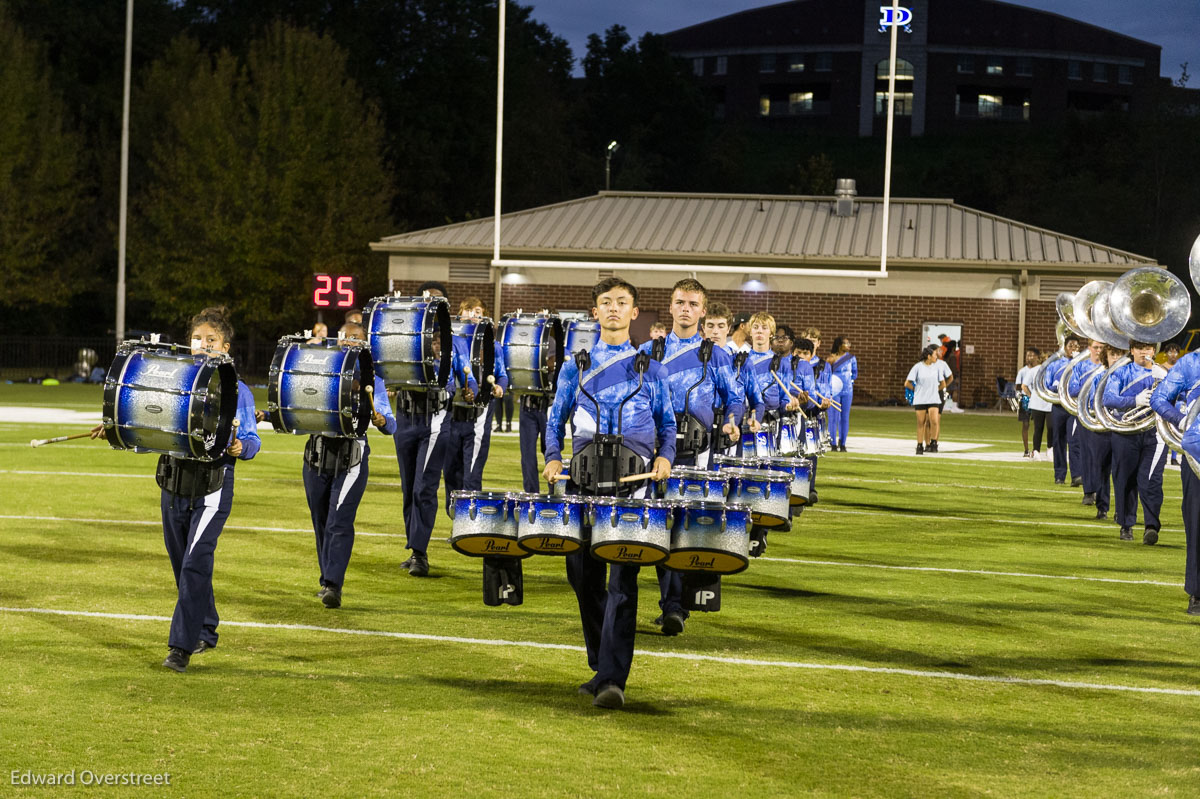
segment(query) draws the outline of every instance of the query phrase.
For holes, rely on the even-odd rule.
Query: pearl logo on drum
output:
[[[483,548],[485,552],[504,553],[506,554],[510,552],[511,541],[505,541],[502,545],[493,539],[487,539]]]
[[[146,377],[152,377],[173,378],[179,370],[175,368],[167,369],[156,363],[151,363],[146,369],[142,375]]]
[[[715,564],[715,556],[705,559],[702,558],[697,555],[692,555],[687,564],[689,568],[698,569],[711,569]]]
[[[540,537],[538,546],[540,550],[545,551],[563,550],[565,547],[565,542],[564,540],[547,537]]]
[[[153,414],[157,414],[161,413],[164,409],[160,406],[155,404],[144,405],[144,409],[148,412]]]
[[[644,549],[631,550],[624,546],[619,546],[613,558],[614,560],[625,561],[639,561],[643,559],[644,553]]]

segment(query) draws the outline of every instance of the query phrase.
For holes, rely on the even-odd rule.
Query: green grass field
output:
[[[1119,542],[1115,524],[1096,522],[1075,491],[1053,485],[1049,464],[850,454],[827,455],[820,463],[820,505],[802,515],[792,532],[771,534],[767,555],[725,582],[722,612],[693,615],[683,636],[664,639],[651,622],[658,613],[652,569],[642,577],[638,648],[623,712],[600,711],[574,691],[588,676],[576,606],[559,558],[526,559],[525,605],[490,609],[481,604],[480,564],[434,541],[431,579],[413,579],[397,568],[405,556],[397,468],[390,440],[373,433],[372,479],[359,512],[359,533],[340,611],[325,610],[315,598],[317,567],[299,468],[303,439],[263,432],[263,452],[239,468],[234,509],[216,552],[215,589],[222,622],[219,648],[197,656],[182,676],[161,667],[175,591],[160,529],[152,459],[81,440],[31,450],[28,440],[82,430],[79,426],[1,423],[0,630],[0,795],[227,796],[881,796],[1196,796],[1200,791],[1200,621],[1185,615],[1178,471],[1166,472],[1163,533],[1156,547]],[[171,787],[53,788],[12,785],[13,775],[70,772],[171,774]],[[966,414],[945,419],[942,440],[986,442],[984,452],[1019,449],[1019,429],[1011,417]],[[98,388],[0,385],[0,406],[47,406],[99,412]],[[856,408],[852,433],[912,439],[912,413]],[[520,489],[516,436],[494,437],[485,487]],[[445,539],[450,522],[440,513],[435,537]]]

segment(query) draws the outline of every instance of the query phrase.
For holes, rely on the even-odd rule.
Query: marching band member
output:
[[[413,554],[400,565],[415,577],[426,577],[429,572],[427,549],[435,522],[438,503],[437,495],[446,451],[443,429],[447,413],[448,395],[453,395],[461,386],[463,399],[472,401],[479,388],[470,370],[469,354],[461,344],[452,339],[451,370],[445,389],[396,392],[396,428],[394,438],[402,487],[406,546]],[[441,356],[441,340],[436,330],[431,344],[435,360]],[[421,288],[432,295],[441,297],[440,285],[427,283]]]
[[[1110,509],[1113,463],[1112,432],[1106,429],[1095,433],[1092,440],[1093,450],[1092,455],[1099,488],[1095,505],[1097,510],[1095,518],[1099,520],[1106,520]],[[1106,344],[1104,348],[1102,367],[1106,369],[1115,365],[1124,355],[1123,351]],[[1094,402],[1094,396],[1088,399]]]
[[[705,338],[713,341],[714,347],[718,347],[731,354],[731,367],[736,386],[736,391],[743,404],[743,412],[751,405],[756,406],[761,405],[761,399],[756,396],[747,394],[744,365],[746,354],[739,352],[735,355],[727,345],[731,324],[732,312],[728,306],[719,302],[713,302],[708,305],[702,326]],[[721,438],[726,442],[723,446],[719,443],[715,449],[724,454],[735,454],[740,443],[737,433],[731,437],[724,436],[721,430],[714,427],[714,438],[720,442]],[[714,408],[714,419],[717,424],[726,417],[725,408]],[[757,433],[757,422],[751,419],[754,430]]]
[[[314,528],[321,587],[317,595],[326,609],[340,608],[345,574],[353,550],[355,517],[368,480],[370,449],[366,435],[356,438],[311,435],[305,448],[302,472],[306,496]],[[395,433],[396,423],[383,380],[375,375],[358,378],[374,380],[372,424],[389,437]],[[367,344],[367,335],[361,324],[347,323],[340,328],[339,338],[346,343]]]
[[[253,396],[247,385],[239,379],[237,386],[237,407],[234,433],[224,455],[211,463],[161,454],[156,471],[156,479],[161,489],[160,505],[165,544],[177,584],[178,596],[171,623],[168,641],[169,653],[162,665],[177,672],[185,672],[192,656],[217,646],[219,621],[212,584],[215,547],[232,507],[236,460],[251,460],[258,452],[262,444],[256,430],[256,416]],[[228,353],[234,332],[227,309],[221,306],[205,308],[192,318],[190,326],[192,355]],[[101,424],[91,431],[92,439],[105,434]]]
[[[1169,372],[1177,363],[1180,359],[1181,355],[1181,347],[1177,342],[1173,341],[1166,344],[1163,348],[1165,359],[1161,366]],[[1169,448],[1169,465],[1178,465],[1177,454],[1174,449]],[[1183,404],[1181,399],[1178,404]]]
[[[1077,471],[1078,459],[1069,457],[1069,422],[1073,417],[1058,404],[1053,404],[1051,410],[1050,445],[1053,453],[1054,475],[1054,484],[1065,484],[1068,470],[1070,465],[1073,485],[1082,485],[1082,473]],[[1063,346],[1066,356],[1043,366],[1045,373],[1044,384],[1049,391],[1057,392],[1060,377],[1071,360],[1078,354],[1082,341],[1078,336],[1071,334],[1066,337]]]
[[[1187,614],[1200,617],[1200,481],[1185,457],[1181,467],[1182,497],[1182,514],[1186,546],[1184,588],[1188,596]],[[1192,351],[1178,360],[1153,392],[1150,401],[1151,408],[1177,429],[1182,426],[1186,412],[1178,406],[1182,403],[1185,407],[1200,399],[1200,351]],[[1200,431],[1194,423],[1183,435],[1182,443],[1185,452],[1193,458],[1200,458]]]
[[[640,465],[639,473],[652,463],[652,481],[668,477],[675,452],[676,429],[666,368],[634,350],[629,339],[629,325],[637,316],[637,289],[617,276],[600,281],[593,289],[593,316],[600,321],[601,335],[589,354],[569,359],[562,365],[547,428],[545,479],[553,483],[562,472],[562,446],[568,419],[573,429],[573,460],[567,492],[596,494],[601,491],[624,496],[645,494],[646,482],[629,482],[600,486],[598,475],[579,468],[583,460],[598,465],[598,473],[614,480],[610,467],[618,473],[633,460]],[[628,564],[608,565],[596,559],[585,548],[566,557],[567,577],[577,596],[589,664],[595,675],[579,687],[579,693],[594,696],[594,706],[620,709],[632,661],[636,626],[639,566]],[[619,437],[619,467],[593,441],[599,436],[606,449],[613,445],[610,436]]]
[[[1143,543],[1150,546],[1157,542],[1161,525],[1159,517],[1162,501],[1162,476],[1165,465],[1165,445],[1158,439],[1155,428],[1127,434],[1115,430],[1112,438],[1113,474],[1116,519],[1120,527],[1120,540],[1133,540],[1132,528],[1136,522],[1139,497],[1142,505],[1144,526]],[[1129,352],[1132,362],[1120,367],[1109,377],[1102,400],[1106,407],[1122,413],[1149,406],[1156,379],[1153,360],[1155,345],[1131,340]]]
[[[815,345],[811,340],[802,337],[796,343],[791,364],[793,372],[793,384],[800,389],[797,398],[807,415],[824,411],[832,407],[832,398],[826,394],[822,394],[813,369],[812,362]],[[816,504],[819,500],[815,485],[819,459],[819,455],[806,456],[810,462],[810,487],[808,505]],[[806,506],[795,506],[792,511],[798,514]]]
[[[1096,506],[1098,512],[1102,509],[1106,515],[1108,508],[1108,485],[1100,486],[1100,469],[1096,459],[1101,455],[1099,450],[1112,445],[1096,441],[1101,434],[1095,433],[1078,424],[1077,436],[1082,450],[1080,461],[1083,469],[1082,478],[1083,495],[1082,504],[1086,506]],[[1069,396],[1077,398],[1083,385],[1096,369],[1104,369],[1108,366],[1103,362],[1105,347],[1104,341],[1090,340],[1088,344],[1088,359],[1081,362],[1073,368],[1068,386]],[[1077,425],[1078,420],[1074,419],[1072,424]],[[1103,498],[1097,495],[1103,492]]]
[[[649,353],[666,367],[677,431],[675,465],[709,468],[714,424],[720,424],[719,434],[734,437],[743,414],[743,402],[732,368],[732,358],[725,350],[705,340],[699,333],[700,319],[706,315],[707,291],[696,279],[685,278],[674,285],[671,297],[672,331],[664,338],[662,348],[655,348],[653,340],[643,344],[639,351]],[[661,596],[659,622],[665,635],[672,636],[681,633],[689,614],[683,606],[683,576],[680,572],[656,566]],[[715,407],[724,408],[722,419],[713,420]]]
[[[853,399],[853,384],[858,375],[857,357],[850,352],[851,347],[849,339],[844,336],[838,336],[833,340],[832,352],[828,359],[833,375],[841,379],[842,390],[833,398],[841,408],[833,407],[828,411],[831,430],[832,446],[839,451],[845,452],[849,426],[849,415]]]

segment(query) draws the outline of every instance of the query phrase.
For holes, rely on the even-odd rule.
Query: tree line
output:
[[[128,252],[129,327],[178,327],[198,306],[220,300],[233,308],[240,329],[267,338],[299,327],[307,317],[307,285],[311,272],[353,272],[367,293],[383,286],[387,263],[365,245],[380,236],[491,214],[498,7],[490,0],[136,0],[134,21]],[[505,211],[585,196],[603,188],[605,146],[617,139],[613,188],[632,190],[831,194],[835,177],[855,177],[863,194],[882,192],[882,141],[839,137],[719,120],[687,69],[653,33],[634,41],[620,25],[590,36],[579,61],[584,76],[572,77],[576,55],[524,5],[509,3],[506,42]],[[125,0],[0,0],[0,247],[0,331],[100,335],[113,326]],[[1194,192],[1200,119],[1166,94],[1152,114],[1074,117],[1056,129],[997,127],[972,136],[916,138],[897,143],[893,195],[951,197],[965,205],[1158,258],[1181,271],[1200,224],[1200,193]]]

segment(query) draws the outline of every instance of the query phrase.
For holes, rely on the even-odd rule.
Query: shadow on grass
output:
[[[543,680],[482,679],[466,677],[451,677],[429,676],[418,678],[423,682],[465,694],[482,706],[491,708],[502,702],[518,701],[524,705],[539,705],[546,708],[561,710],[575,706],[581,711],[595,713],[604,712],[592,706],[592,697],[577,694],[578,686]],[[629,698],[620,713],[631,715],[657,717],[674,715],[677,702],[668,707],[640,698]]]

